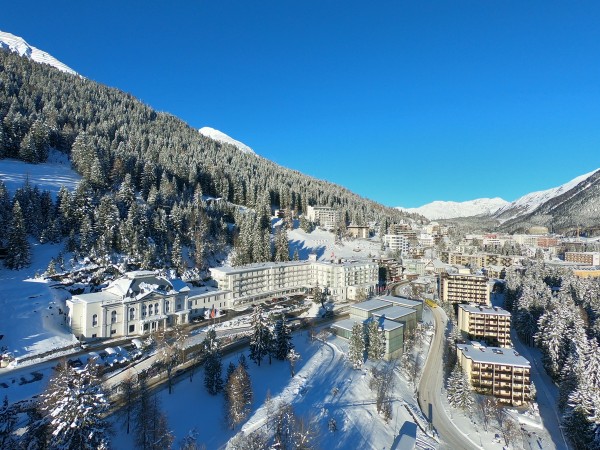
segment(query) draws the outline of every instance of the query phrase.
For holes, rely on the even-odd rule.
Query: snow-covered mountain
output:
[[[6,32],[0,31],[0,49],[17,53],[21,56],[26,57],[36,62],[50,65],[64,72],[76,75],[76,72],[49,54],[30,45],[22,38]]]
[[[510,203],[504,206],[495,213],[494,217],[504,221],[526,214],[533,212],[541,205],[567,192],[589,178],[600,169],[598,169],[580,176],[560,186],[546,190],[529,193]]]
[[[241,142],[234,139],[222,132],[213,128],[209,127],[203,127],[198,131],[203,135],[212,139],[219,142],[228,144],[238,148],[238,149],[244,153],[252,154],[256,154],[251,148]]]
[[[420,214],[431,220],[456,218],[463,217],[470,217],[480,215],[491,215],[501,208],[509,204],[506,200],[497,197],[495,198],[482,198],[463,202],[445,201],[435,201],[417,208],[406,208],[398,207],[398,209],[408,212]]]

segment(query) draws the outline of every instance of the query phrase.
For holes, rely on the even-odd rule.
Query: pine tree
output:
[[[279,360],[285,360],[290,350],[295,347],[291,341],[292,337],[290,328],[284,320],[281,319],[276,322],[274,330],[274,356]]]
[[[207,390],[211,395],[215,395],[223,389],[221,352],[214,328],[210,328],[203,342],[204,352],[204,364],[205,374],[204,383]]]
[[[225,388],[226,402],[228,408],[227,413],[227,417],[230,428],[233,429],[247,417],[250,412],[250,408],[253,398],[252,388],[249,376],[247,372],[242,365],[238,365],[232,374]]]
[[[108,424],[104,418],[109,406],[106,393],[102,389],[101,380],[88,369],[77,372],[64,364],[51,380],[47,389],[41,396],[41,411],[48,417],[49,435],[49,447],[67,449],[89,449],[108,448]]]
[[[16,426],[18,417],[9,404],[7,395],[5,396],[2,404],[0,407],[0,448],[5,448],[7,449],[16,447],[15,437],[13,436]]]
[[[368,358],[374,360],[380,360],[384,357],[386,349],[385,340],[385,336],[383,332],[380,328],[377,320],[372,320],[368,325],[367,329],[369,346],[368,347]]]
[[[256,363],[259,367],[263,358],[268,354],[272,337],[264,317],[262,306],[260,304],[256,306],[251,319],[252,334],[250,340],[250,359]]]
[[[365,345],[364,330],[363,324],[357,321],[353,326],[351,332],[349,343],[348,358],[351,363],[355,369],[360,368],[364,362]]]
[[[474,403],[474,398],[471,386],[466,376],[458,364],[453,370],[448,380],[447,394],[450,405],[470,413],[472,411]]]
[[[5,264],[8,268],[16,270],[26,267],[30,264],[30,247],[28,241],[21,207],[18,200],[16,201],[13,208],[12,217],[11,228],[8,235],[8,239],[7,256],[5,260]]]

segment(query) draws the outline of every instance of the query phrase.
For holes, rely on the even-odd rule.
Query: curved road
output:
[[[423,413],[433,424],[440,438],[440,448],[469,450],[482,448],[477,445],[457,428],[447,415],[443,407],[441,399],[442,392],[443,356],[443,341],[447,323],[447,317],[441,308],[431,308],[435,323],[435,335],[430,347],[429,354],[422,375],[418,391],[418,402]]]

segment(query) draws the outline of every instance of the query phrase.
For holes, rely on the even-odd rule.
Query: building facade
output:
[[[530,365],[529,361],[512,349],[493,347],[487,347],[474,343],[470,344],[457,344],[457,352],[460,365],[475,390],[479,393],[496,397],[502,403],[517,406],[531,400],[531,394]]]
[[[565,252],[565,261],[570,262],[593,266],[596,266],[600,265],[600,252]]]
[[[322,227],[326,229],[335,229],[338,225],[341,219],[341,212],[333,208],[320,206],[313,206],[308,205],[307,208],[306,215],[308,219],[313,222],[318,223]]]
[[[501,347],[511,347],[510,329],[511,317],[510,312],[498,307],[490,307],[478,305],[470,305],[460,304],[458,307],[458,326],[460,331],[470,340],[485,340],[488,344]]]
[[[261,263],[238,267],[232,267],[226,266],[209,269],[220,290],[230,291],[230,307],[234,308],[245,304],[263,301],[269,298],[277,296],[303,293],[315,287],[326,289],[326,294],[335,301],[356,300],[363,296],[368,297],[374,293],[378,282],[378,264],[369,261],[361,262],[342,262],[334,263],[318,261],[292,261],[281,263]]]
[[[409,241],[406,237],[402,235],[392,234],[386,234],[384,237],[384,243],[390,250],[395,251],[400,251],[407,254],[410,246]]]
[[[439,297],[442,302],[455,303],[474,303],[482,305],[490,305],[490,294],[487,277],[482,275],[465,274],[461,273],[456,274],[440,273]]]

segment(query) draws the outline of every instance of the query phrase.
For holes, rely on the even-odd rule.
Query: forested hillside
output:
[[[184,265],[181,253],[182,246],[188,248],[197,267],[205,266],[207,255],[233,242],[240,227],[231,227],[232,222],[240,225],[239,205],[250,208],[244,217],[260,214],[261,218],[248,218],[249,228],[256,232],[246,234],[255,242],[245,247],[264,249],[244,256],[245,262],[272,258],[271,249],[266,249],[270,229],[267,217],[271,207],[287,208],[302,212],[309,205],[333,206],[345,212],[346,220],[361,224],[371,220],[382,222],[398,221],[405,214],[363,198],[339,186],[309,177],[252,154],[243,153],[234,147],[211,140],[172,115],[157,112],[125,93],[77,76],[63,73],[49,66],[32,62],[15,54],[0,51],[0,158],[15,158],[34,163],[45,161],[50,148],[66,153],[83,179],[75,193],[62,190],[56,201],[28,185],[11,197],[0,185],[0,243],[14,246],[17,239],[7,233],[17,203],[21,211],[26,232],[36,238],[56,241],[69,236],[68,247],[83,254],[105,257],[115,252],[127,255],[146,266]],[[20,261],[8,263],[19,268]]]
[[[584,279],[574,276],[570,269],[559,269],[544,265],[531,263],[523,269],[511,269],[507,271],[506,307],[512,312],[513,325],[522,340],[541,349],[546,371],[559,386],[559,403],[564,429],[577,449],[600,449],[600,282],[596,279]]]

